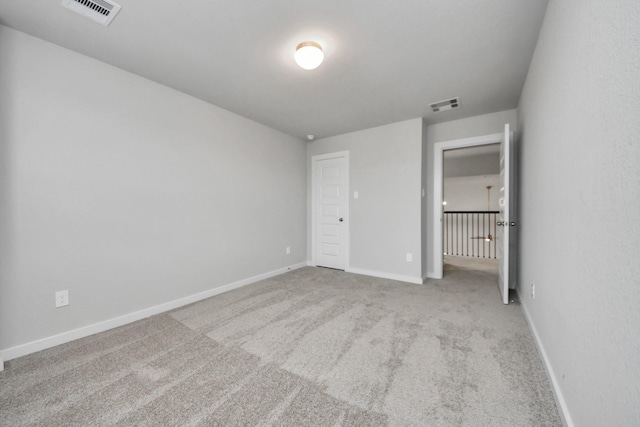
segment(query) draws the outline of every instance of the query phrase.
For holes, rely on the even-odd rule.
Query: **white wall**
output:
[[[499,175],[484,175],[482,176],[471,176],[448,178],[444,178],[444,189],[443,196],[448,205],[444,206],[444,211],[487,211],[489,206],[487,186],[492,186],[490,193],[490,206],[492,211],[498,210],[500,177]]]
[[[161,304],[305,261],[306,192],[305,145],[299,140],[173,90],[0,25],[0,146],[2,210],[0,220],[1,297],[0,302],[0,349],[5,349]],[[71,306],[54,309],[54,291],[69,289]],[[285,256],[285,246],[291,246],[293,255]]]
[[[307,144],[308,196],[308,255],[311,262],[311,163],[312,156],[340,151],[350,151],[350,219],[350,269],[422,282],[421,243],[421,193],[422,119],[418,118],[388,125],[319,140]],[[412,253],[414,262],[406,263],[406,253]],[[359,199],[353,199],[353,191],[359,191]]]
[[[429,125],[426,131],[426,149],[429,155],[422,161],[427,161],[423,166],[427,171],[424,184],[427,192],[426,227],[425,233],[428,247],[432,246],[434,233],[433,204],[434,178],[433,174],[434,168],[434,144],[438,142],[447,141],[471,137],[488,135],[503,132],[505,123],[510,123],[512,130],[516,129],[517,113],[514,109],[458,120]],[[427,275],[431,277],[434,275],[433,254],[429,254],[427,258]]]
[[[520,297],[544,351],[565,410],[575,426],[640,426],[640,216],[640,3],[636,0],[551,0],[519,106],[519,120],[521,155],[519,279]],[[536,300],[530,296],[531,282],[536,284]]]

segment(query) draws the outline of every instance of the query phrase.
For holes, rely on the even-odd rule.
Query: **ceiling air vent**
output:
[[[430,104],[430,106],[434,113],[440,112],[453,109],[456,109],[460,107],[460,101],[459,97],[449,99]]]
[[[108,0],[62,0],[62,6],[72,11],[88,18],[107,27],[121,8],[121,6]]]

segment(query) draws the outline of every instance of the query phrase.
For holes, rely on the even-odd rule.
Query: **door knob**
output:
[[[339,222],[343,222],[343,218],[341,218],[340,217]]]
[[[499,226],[503,226],[504,224],[504,222],[500,221],[501,222],[497,222],[496,225]]]

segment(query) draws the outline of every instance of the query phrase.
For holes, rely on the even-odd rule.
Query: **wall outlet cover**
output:
[[[55,293],[55,306],[58,307],[68,306],[69,304],[69,294],[68,290],[63,290],[65,291],[59,291]]]

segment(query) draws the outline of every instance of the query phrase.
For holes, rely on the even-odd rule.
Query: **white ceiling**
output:
[[[476,146],[456,149],[445,150],[443,153],[445,161],[447,159],[470,157],[495,156],[499,159],[500,153],[500,144],[490,144],[486,145]]]
[[[61,0],[0,0],[0,23],[81,53],[194,96],[289,134],[303,138],[307,134],[324,137],[423,116],[429,124],[516,108],[548,0],[325,0],[312,2],[301,0],[193,0],[189,1],[135,0],[116,0],[123,7],[110,26],[104,27],[62,7]],[[305,40],[317,40],[325,49],[325,61],[317,70],[301,70],[292,60],[296,45]],[[460,95],[462,108],[435,114],[430,112],[429,103]]]

